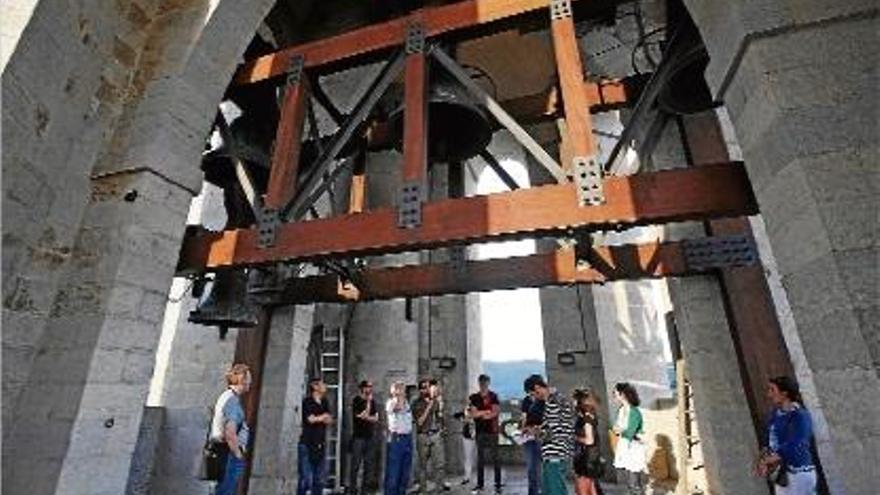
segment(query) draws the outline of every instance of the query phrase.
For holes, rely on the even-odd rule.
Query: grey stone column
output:
[[[713,274],[693,277],[668,279],[669,294],[672,301],[676,327],[686,370],[693,392],[693,401],[708,490],[712,495],[768,494],[768,486],[753,475],[751,468],[757,456],[759,444],[748,403],[725,304],[719,277]],[[679,136],[668,129],[653,156],[657,168],[673,168],[687,165],[680,155],[682,148]],[[667,238],[677,239],[703,237],[706,233],[704,226],[694,221],[665,226]],[[718,155],[706,157],[708,163],[716,160]],[[702,160],[701,155],[694,155],[698,166]]]
[[[798,377],[809,377],[807,405],[823,411],[827,424],[816,424],[820,453],[832,493],[862,494],[876,491],[876,467],[880,462],[880,416],[864,412],[880,410],[880,380],[877,369],[880,358],[880,298],[878,294],[878,161],[877,78],[880,44],[877,2],[816,0],[797,4],[779,1],[687,2],[713,57],[706,74],[716,95],[727,103],[766,226],[769,243],[776,258],[804,357],[794,362]]]
[[[673,302],[676,325],[688,374],[693,390],[693,402],[699,426],[700,445],[705,461],[709,494],[768,494],[765,483],[752,475],[751,468],[758,451],[758,444],[747,403],[743,396],[743,387],[720,287],[717,277],[707,276],[668,279],[670,294]]]
[[[305,387],[305,366],[308,346],[314,322],[314,305],[278,307],[273,311],[266,360],[262,378],[258,428],[256,433],[254,457],[249,489],[250,493],[292,493],[295,489],[297,470],[295,449],[300,433],[300,407]]]
[[[124,493],[154,364],[154,353],[190,199],[189,192],[146,171],[93,180],[91,197],[73,250],[70,269],[62,279],[27,387],[21,396],[11,441],[17,453],[9,459],[6,489],[27,493]]]

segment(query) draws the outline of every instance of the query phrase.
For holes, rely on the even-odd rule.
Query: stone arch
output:
[[[3,26],[4,45],[15,49],[3,54],[4,272],[4,376],[11,379],[4,389],[4,464],[6,488],[16,493],[124,493],[148,385],[161,317],[191,196],[201,188],[201,173],[196,165],[215,110],[244,50],[274,2],[268,1],[241,2],[230,0],[91,2],[74,4],[20,0],[3,7],[19,15]],[[141,193],[130,208],[121,197],[130,190]],[[120,314],[117,305],[127,299],[130,311]],[[149,261],[140,262],[142,253],[155,251]]]

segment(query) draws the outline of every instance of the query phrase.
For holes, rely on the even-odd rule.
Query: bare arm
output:
[[[592,423],[586,423],[583,428],[583,443],[587,445],[592,445],[595,443],[594,436],[594,429]]]
[[[224,437],[229,448],[233,455],[241,460],[244,457],[240,450],[237,436],[236,425],[230,421],[226,423],[224,430]]]

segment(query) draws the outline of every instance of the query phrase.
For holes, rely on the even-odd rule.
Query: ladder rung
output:
[[[324,357],[339,357],[339,353],[337,352],[325,352],[321,354]]]
[[[339,370],[338,368],[328,367],[326,368],[321,368],[321,371],[324,372],[338,372]]]

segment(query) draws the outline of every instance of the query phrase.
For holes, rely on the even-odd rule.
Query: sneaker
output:
[[[472,494],[470,495],[478,495],[482,492],[483,488],[478,486],[472,489],[470,493]]]
[[[496,495],[500,495],[502,492],[502,487],[500,486],[496,486],[494,492]]]
[[[451,486],[448,482],[443,482],[441,485],[441,489],[446,492],[451,491],[452,487]]]
[[[468,479],[463,479],[460,484],[464,486],[469,485],[470,481],[469,477]]]

